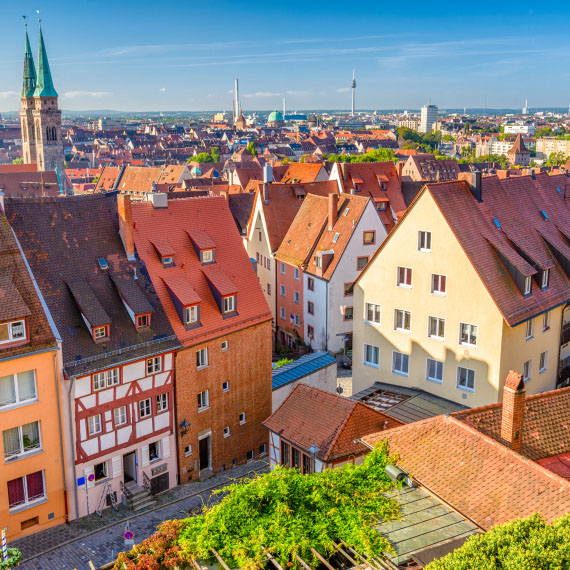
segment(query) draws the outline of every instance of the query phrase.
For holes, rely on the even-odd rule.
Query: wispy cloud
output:
[[[162,92],[166,92],[166,87],[161,87],[159,91]]]
[[[0,100],[5,100],[17,97],[18,93],[14,91],[0,91]]]
[[[285,92],[287,95],[296,96],[306,96],[311,95],[311,92],[306,90],[289,90]]]
[[[112,95],[112,92],[96,91],[83,91],[77,90],[75,91],[70,91],[63,93],[63,97],[70,99],[91,97],[92,98],[97,98],[104,97]]]
[[[243,97],[246,98],[262,98],[273,97],[277,97],[281,95],[280,93],[272,92],[254,92],[256,93],[252,93],[244,94]]]
[[[350,88],[346,87],[344,87],[336,90],[337,93],[346,93],[350,91]]]

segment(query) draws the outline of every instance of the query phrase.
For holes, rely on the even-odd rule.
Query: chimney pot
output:
[[[332,230],[337,218],[338,212],[338,194],[336,193],[329,194],[328,213],[328,230]]]
[[[524,381],[522,375],[513,371],[509,371],[505,384],[503,392],[503,398],[501,424],[501,437],[508,446],[514,451],[520,453],[522,448],[522,443],[525,408],[525,390]]]

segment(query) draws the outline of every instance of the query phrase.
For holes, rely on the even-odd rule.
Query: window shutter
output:
[[[170,441],[168,437],[162,439],[162,446],[161,444],[162,450],[162,458],[165,459],[169,457],[170,455]]]
[[[142,458],[142,467],[145,467],[149,465],[149,447],[150,446],[146,445],[141,448]]]
[[[112,459],[112,477],[114,478],[119,477],[122,473],[122,456],[118,455],[120,456],[114,456]]]
[[[84,469],[84,474],[86,482],[87,487],[93,487],[95,482],[93,479],[93,481],[89,481],[89,475],[94,474],[94,467],[92,466]]]

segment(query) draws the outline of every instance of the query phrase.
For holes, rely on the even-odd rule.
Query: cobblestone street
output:
[[[88,561],[92,561],[96,568],[112,561],[120,551],[126,550],[123,535],[127,522],[137,544],[152,534],[163,520],[185,518],[193,508],[202,506],[208,499],[212,490],[241,478],[254,476],[269,469],[266,461],[256,461],[226,472],[218,474],[208,480],[176,487],[157,497],[159,505],[153,509],[134,514],[130,509],[120,506],[118,510],[106,509],[101,517],[92,514],[89,525],[86,518],[80,519],[67,525],[61,525],[12,542],[10,545],[21,550],[23,555],[20,568],[28,570],[60,570],[67,569],[88,570]]]

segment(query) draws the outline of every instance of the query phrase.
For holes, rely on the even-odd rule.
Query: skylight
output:
[[[105,258],[101,257],[103,258],[98,258],[98,262],[100,269],[105,270],[109,269],[108,268],[108,264]]]
[[[498,219],[497,218],[493,218],[493,222],[497,229],[501,229],[501,225]]]
[[[335,233],[334,238],[333,236],[332,242],[335,243],[337,242],[340,236],[340,233],[336,232],[338,233]]]
[[[547,221],[549,218],[548,214],[543,210],[540,210],[540,214],[542,215],[543,219]]]

